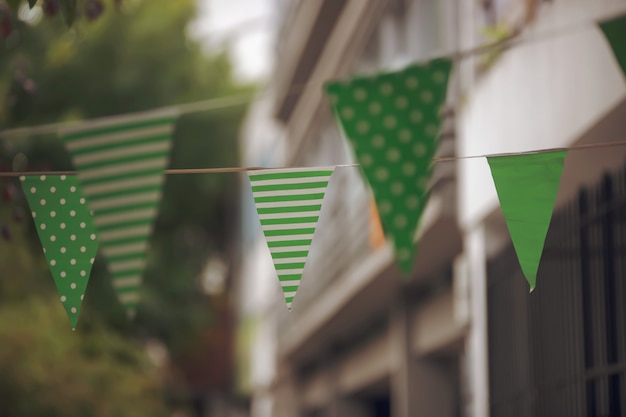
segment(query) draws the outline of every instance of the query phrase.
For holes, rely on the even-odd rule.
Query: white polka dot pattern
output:
[[[78,320],[82,299],[86,289],[92,266],[91,260],[97,252],[98,242],[90,213],[80,190],[77,180],[74,176],[22,176],[21,180],[32,214],[41,243],[63,305],[68,315],[72,328],[75,328]]]
[[[445,100],[448,78],[451,68],[450,60],[437,60],[423,66],[412,66],[400,72],[382,74],[372,77],[356,78],[348,82],[336,82],[327,85],[327,91],[344,132],[352,144],[357,158],[373,190],[385,232],[393,238],[398,264],[405,273],[410,273],[415,253],[414,236],[427,201],[426,187],[430,178],[431,165],[437,146],[437,138],[440,127],[439,110]]]

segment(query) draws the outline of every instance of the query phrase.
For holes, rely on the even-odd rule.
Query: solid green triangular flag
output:
[[[98,247],[98,241],[90,212],[76,176],[43,176],[21,176],[22,186],[30,207],[39,237],[62,303],[66,311],[73,329],[76,327],[82,302]]]
[[[612,48],[616,59],[625,75],[626,75],[626,15],[614,19],[600,23],[600,27]]]
[[[66,146],[78,171],[78,176],[94,218],[94,223],[99,233],[102,253],[107,261],[114,288],[128,315],[132,317],[139,303],[142,278],[146,266],[149,241],[158,212],[164,180],[164,171],[169,161],[173,132],[177,116],[176,111],[153,112],[139,116],[123,116],[91,121],[64,129],[61,133]]]
[[[360,166],[372,189],[385,232],[393,240],[396,261],[403,273],[407,274],[411,272],[416,253],[415,234],[428,199],[427,188],[431,173],[431,163],[437,149],[440,126],[440,109],[445,101],[449,75],[452,65],[450,60],[436,60],[424,65],[415,65],[398,72],[381,74],[371,77],[356,78],[346,82],[333,82],[325,86],[335,113],[346,136],[351,143]]]
[[[326,189],[335,167],[314,167],[312,168],[296,168],[256,171],[249,174],[253,196],[262,227],[282,289],[284,298],[288,308],[290,309],[300,284],[308,255],[319,218]]]
[[[535,287],[538,268],[557,195],[564,162],[567,151],[492,157],[487,157],[500,203],[513,243],[520,265],[532,291]]]

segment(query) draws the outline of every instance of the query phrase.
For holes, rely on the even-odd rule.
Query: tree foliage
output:
[[[100,417],[129,416],[167,416],[167,409],[163,400],[162,388],[154,365],[149,362],[140,347],[95,326],[85,329],[78,335],[69,330],[64,312],[56,308],[56,298],[24,302],[20,308],[4,308],[0,310],[0,370],[0,415],[7,417],[73,417],[96,416]]]
[[[120,13],[108,7],[96,21],[77,20],[69,30],[61,19],[14,19],[12,33],[0,51],[0,129],[92,118],[139,111],[249,91],[250,86],[239,86],[232,78],[229,57],[224,51],[207,56],[198,42],[189,39],[185,30],[195,15],[194,0],[125,0]],[[112,332],[138,340],[159,339],[168,347],[174,365],[184,362],[184,369],[193,369],[192,357],[204,362],[197,368],[210,366],[200,352],[222,344],[225,330],[215,314],[212,299],[200,290],[203,268],[210,257],[222,258],[231,269],[237,263],[233,255],[238,196],[238,176],[233,174],[167,176],[164,194],[152,239],[141,304],[135,322],[129,322],[114,294],[104,260],[97,257],[85,298],[76,334],[60,333],[57,338],[81,338],[93,327],[102,335]],[[64,313],[61,304],[47,301],[56,294],[27,206],[16,179],[0,180],[0,190],[5,194],[0,204],[0,223],[5,239],[0,238],[0,313],[10,317],[21,316],[35,320],[43,309],[57,315]],[[246,106],[182,115],[176,124],[171,168],[235,166],[238,160],[237,137],[239,124]],[[69,156],[58,137],[47,135],[0,138],[0,169],[73,170]],[[51,336],[44,324],[32,323],[29,337],[41,341],[41,352],[33,352],[35,362],[40,361]],[[58,357],[64,366],[80,368],[85,362],[68,360],[72,352],[82,352],[81,347],[68,347],[67,353]],[[0,328],[3,338],[22,337],[14,326]],[[109,362],[112,371],[127,366],[122,362]],[[0,362],[0,385],[7,381]],[[101,347],[104,356],[113,348],[105,343]],[[63,415],[75,415],[55,403]],[[36,7],[45,7],[47,3],[40,1]],[[121,393],[112,390],[112,398]],[[159,415],[147,412],[142,415]]]

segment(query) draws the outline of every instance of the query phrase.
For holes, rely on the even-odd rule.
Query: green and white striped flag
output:
[[[78,177],[90,208],[93,214],[103,254],[107,260],[114,287],[128,314],[133,315],[139,301],[139,292],[146,261],[148,243],[158,211],[164,179],[164,172],[169,160],[172,135],[177,116],[173,111],[145,113],[139,116],[125,116],[102,119],[65,129],[61,133],[78,171]]]
[[[290,310],[301,280],[321,209],[326,189],[335,167],[316,167],[312,168],[302,168],[267,170],[249,173],[250,180],[255,203],[260,219],[263,232],[266,238],[284,295],[287,306]]]

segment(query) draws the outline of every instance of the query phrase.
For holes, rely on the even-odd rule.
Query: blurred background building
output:
[[[419,256],[410,280],[402,279],[393,262],[391,249],[384,240],[369,190],[357,168],[337,168],[332,178],[303,279],[291,312],[287,312],[246,181],[242,185],[242,264],[238,273],[240,389],[250,396],[252,417],[335,416],[367,417],[390,416],[626,416],[626,149],[616,147],[569,153],[539,273],[537,290],[530,295],[512,247],[485,159],[437,163],[431,185],[432,195],[419,232]],[[321,87],[328,80],[392,69],[515,36],[509,48],[494,49],[457,60],[449,91],[439,156],[481,155],[626,140],[626,81],[595,21],[626,13],[623,1],[457,0],[276,0],[279,21],[273,75],[251,108],[241,139],[243,166],[321,166],[354,163],[350,148],[340,134]]]

